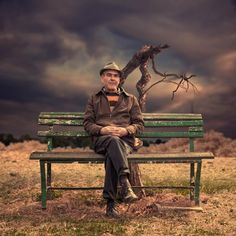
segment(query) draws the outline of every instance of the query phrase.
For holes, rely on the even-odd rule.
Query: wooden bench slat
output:
[[[203,131],[203,127],[189,127],[189,129],[188,130],[192,132],[198,132],[201,131],[199,132]]]
[[[202,115],[200,114],[194,114],[178,113],[143,113],[143,115],[144,119],[149,120],[157,119],[160,120],[164,119],[175,120],[189,120],[202,119]]]
[[[77,126],[83,126],[83,120],[79,119],[74,120],[70,119],[71,120],[61,119],[48,119],[42,118],[44,119],[39,119],[38,122],[39,125],[60,125]]]
[[[178,131],[172,132],[168,132],[164,131],[166,132],[145,132],[141,134],[136,135],[137,137],[142,138],[198,138],[203,137],[203,133],[201,130],[200,132],[196,131],[189,131],[191,132],[186,131],[182,131],[176,132]],[[90,137],[90,135],[84,131],[38,131],[38,136],[45,137]]]
[[[145,121],[145,127],[182,127],[197,126],[201,126],[203,125],[203,121],[201,120],[187,120],[169,121],[161,121],[157,120],[159,121]],[[57,119],[53,118],[53,119],[44,118],[40,118],[38,122],[39,125],[59,125],[78,126],[83,126],[83,120],[79,119]]]
[[[159,121],[145,121],[144,123],[145,127],[153,127],[151,128],[160,127],[181,127],[198,126],[202,126],[203,124],[203,120],[190,120],[192,121],[186,120],[170,121],[161,121],[157,120]]]
[[[38,131],[38,136],[45,137],[90,137],[90,136],[87,132],[83,131]]]
[[[183,153],[144,153],[135,153],[131,154],[128,156],[128,160],[133,162],[134,161],[141,163],[151,162],[160,161],[158,162],[180,161],[190,161],[206,159],[214,159],[214,157],[212,153],[208,152],[185,152]],[[77,161],[82,163],[97,162],[104,162],[104,156],[93,152],[33,152],[30,157],[30,160],[38,160],[51,161],[55,160],[60,161]]]
[[[149,113],[143,113],[143,116],[145,120],[157,120],[155,119],[162,120],[180,120],[178,119],[187,120],[200,120],[202,119],[202,115],[200,114],[172,113],[153,113],[155,114]],[[39,116],[39,118],[58,119],[83,119],[84,115],[84,113],[82,112],[41,112]]]
[[[198,138],[203,137],[203,132],[187,132],[183,131],[177,132],[178,131],[172,132],[168,132],[164,131],[166,132],[145,132],[141,134],[137,135],[137,137],[144,138]]]
[[[61,119],[59,118],[66,119],[64,118],[71,119],[78,118],[83,119],[84,115],[84,112],[42,112],[39,114],[39,118],[56,118]]]

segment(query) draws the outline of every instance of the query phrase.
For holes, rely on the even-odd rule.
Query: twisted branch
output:
[[[137,82],[136,87],[139,94],[139,98],[138,98],[141,109],[144,111],[147,98],[147,92],[156,85],[162,82],[176,84],[176,88],[172,92],[172,100],[173,100],[176,92],[181,88],[186,90],[186,92],[189,90],[190,86],[195,94],[198,92],[197,87],[189,80],[197,75],[186,76],[186,74],[164,73],[157,70],[156,67],[154,58],[156,54],[160,53],[164,49],[169,48],[169,46],[165,44],[165,45],[154,46],[150,45],[145,45],[137,52],[123,69],[122,74],[121,84],[123,84],[130,73],[138,67],[141,73],[141,79]],[[152,63],[152,70],[158,75],[163,78],[153,84],[145,90],[146,86],[147,86],[151,79],[151,75],[148,69],[148,63],[150,59]],[[177,82],[172,80],[180,80]]]

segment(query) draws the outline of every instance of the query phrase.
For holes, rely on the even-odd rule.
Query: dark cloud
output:
[[[156,60],[159,70],[163,71],[184,72],[193,73],[199,75],[194,82],[198,85],[200,92],[193,102],[191,93],[179,92],[174,101],[170,100],[173,89],[166,86],[158,86],[150,92],[147,107],[147,111],[182,112],[190,112],[193,103],[195,111],[203,113],[206,119],[206,129],[214,129],[219,130],[232,137],[236,137],[236,130],[233,124],[236,114],[232,108],[235,103],[235,97],[236,85],[234,76],[236,72],[236,35],[235,31],[236,19],[235,11],[236,7],[235,1],[210,1],[201,0],[197,1],[177,0],[158,1],[152,0],[148,2],[139,0],[134,2],[129,0],[125,2],[101,0],[97,1],[56,0],[48,1],[25,0],[19,1],[0,1],[0,117],[0,126],[1,132],[11,132],[16,134],[29,133],[35,133],[37,116],[40,111],[79,111],[83,110],[89,94],[100,88],[98,81],[98,70],[106,61],[115,60],[123,67],[136,51],[145,44],[169,43],[172,47],[157,56]],[[140,76],[138,68],[129,78],[126,85],[128,89],[135,93],[135,82]],[[152,82],[159,79],[154,74]]]

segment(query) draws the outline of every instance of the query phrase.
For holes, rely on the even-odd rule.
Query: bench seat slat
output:
[[[129,155],[128,158],[129,161],[140,163],[153,162],[172,162],[172,161],[176,162],[187,161],[198,161],[204,159],[214,159],[214,157],[212,153],[208,152],[185,152],[183,153],[134,153]],[[88,162],[94,163],[92,162],[97,163],[97,162],[102,163],[104,162],[104,156],[93,152],[33,152],[30,157],[30,160],[56,161],[76,161],[82,163],[90,163]]]

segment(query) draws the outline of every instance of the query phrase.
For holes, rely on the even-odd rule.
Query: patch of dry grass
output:
[[[233,235],[236,231],[236,158],[217,157],[214,161],[204,161],[202,175],[202,197],[204,212],[192,212],[169,210],[164,210],[160,205],[191,205],[185,192],[176,192],[168,190],[160,191],[150,191],[148,196],[131,205],[122,204],[118,206],[123,218],[119,220],[107,219],[104,214],[105,208],[105,203],[101,198],[101,191],[71,191],[67,192],[57,191],[53,200],[49,200],[47,210],[42,212],[40,202],[40,188],[39,165],[37,161],[29,161],[29,154],[35,150],[46,150],[46,145],[33,141],[11,145],[7,147],[0,145],[0,163],[1,167],[0,180],[0,235],[7,235]],[[57,185],[82,186],[88,185],[97,186],[102,186],[104,173],[103,165],[82,165],[76,164],[53,165],[53,179]],[[140,165],[143,181],[149,184],[184,184],[189,175],[188,165],[168,164]],[[149,152],[164,150],[185,149],[184,140],[173,140],[166,144],[156,146],[152,145],[149,149],[142,148]],[[216,150],[219,153],[229,147],[234,147],[234,140],[228,145],[223,137],[215,137],[216,133],[211,133],[212,139],[207,136],[208,141],[203,148],[217,147],[212,140],[220,140],[225,144]],[[230,155],[235,152],[233,148]]]

